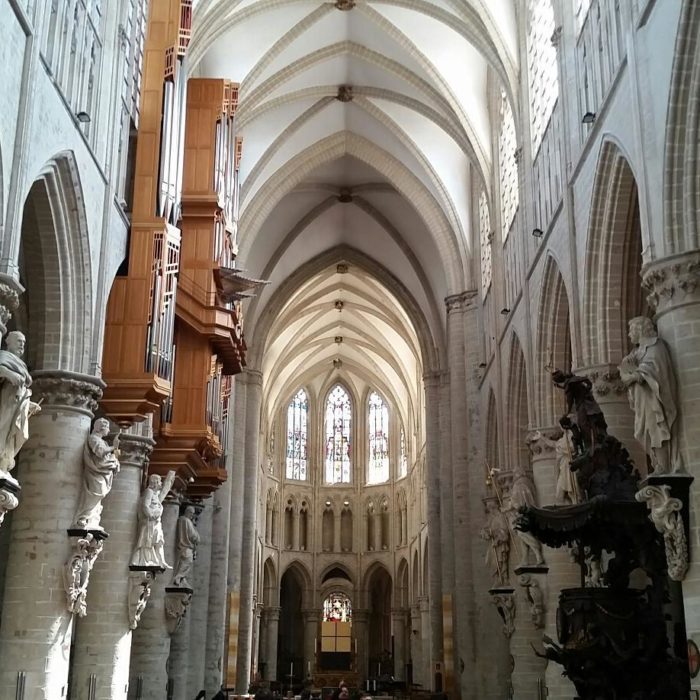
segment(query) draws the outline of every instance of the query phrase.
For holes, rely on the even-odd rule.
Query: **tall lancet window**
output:
[[[407,452],[405,431],[402,424],[400,431],[399,458],[399,478],[406,477],[408,470],[408,457]]]
[[[308,408],[308,398],[306,392],[301,388],[288,404],[287,419],[286,479],[307,480]]]
[[[381,483],[389,480],[389,472],[388,427],[389,419],[387,405],[377,392],[372,392],[369,397],[369,428],[368,432],[369,446],[369,465],[368,484]]]
[[[325,417],[325,481],[330,484],[341,483],[349,483],[351,479],[351,437],[352,407],[350,398],[346,390],[341,385],[336,385],[329,394],[326,402]]]
[[[516,156],[517,142],[515,124],[511,106],[504,90],[501,91],[500,122],[498,145],[499,169],[501,196],[501,214],[502,238],[505,242],[515,217],[519,202],[517,154]]]

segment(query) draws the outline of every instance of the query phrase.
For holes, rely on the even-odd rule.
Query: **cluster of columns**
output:
[[[16,474],[22,485],[20,505],[2,526],[8,553],[3,564],[5,584],[0,635],[0,696],[32,700],[58,700],[67,696],[70,673],[71,696],[103,700],[162,700],[170,686],[173,700],[191,698],[203,687],[211,695],[222,686],[230,488],[225,486],[204,504],[198,520],[201,543],[193,573],[195,591],[189,611],[176,631],[166,612],[166,590],[173,573],[158,574],[150,583],[150,597],[139,621],[136,612],[134,590],[143,591],[143,575],[130,574],[129,565],[137,535],[139,502],[144,469],[154,445],[148,422],[136,425],[120,434],[120,469],[104,502],[100,524],[109,535],[89,574],[86,616],[68,612],[65,569],[75,546],[67,532],[74,519],[83,480],[83,449],[104,384],[96,377],[61,371],[35,371],[32,397],[41,401],[42,411],[30,420],[30,435],[20,454]],[[175,563],[176,527],[180,506],[176,499],[166,499],[162,519],[168,563]]]

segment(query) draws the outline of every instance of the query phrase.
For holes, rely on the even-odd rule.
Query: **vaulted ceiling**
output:
[[[246,309],[246,326],[261,346],[251,348],[266,377],[268,398],[274,402],[277,392],[292,392],[293,376],[328,364],[337,354],[334,336],[352,339],[344,351],[349,367],[365,366],[406,405],[428,363],[438,366],[444,328],[444,296],[475,287],[476,273],[472,193],[479,187],[490,188],[493,107],[488,95],[501,88],[514,95],[518,69],[515,1],[506,0],[199,0],[195,5],[192,37],[186,61],[192,77],[223,77],[240,83],[237,131],[245,143],[240,173],[239,263],[272,283]],[[340,284],[335,264],[357,253],[358,262]],[[338,313],[333,305],[341,287],[354,309]],[[318,260],[325,260],[326,270],[318,270]],[[398,392],[400,382],[414,386]]]

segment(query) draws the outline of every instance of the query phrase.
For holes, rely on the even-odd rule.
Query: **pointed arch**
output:
[[[511,469],[529,464],[529,456],[526,441],[527,432],[530,425],[526,364],[521,344],[517,334],[513,331],[511,338],[508,380],[508,396],[506,401],[507,411],[507,429],[508,433],[506,442],[508,453],[505,465]]]
[[[582,366],[617,365],[628,350],[627,319],[645,314],[646,306],[641,285],[642,237],[637,185],[632,167],[618,145],[609,140],[603,143],[598,161],[588,230],[585,264],[585,284],[582,323],[583,355]]]
[[[327,394],[324,403],[324,475],[326,484],[345,483],[350,483],[352,479],[353,417],[353,407],[352,394],[344,384],[337,381]]]
[[[279,598],[279,589],[276,574],[276,569],[272,557],[268,557],[263,564],[263,587],[261,593],[261,600],[266,607],[277,606]]]
[[[664,239],[666,256],[700,248],[700,232],[698,224],[698,213],[700,209],[700,192],[698,171],[700,134],[700,4],[694,0],[683,0],[675,46],[665,141],[664,194]]]
[[[16,323],[27,335],[27,362],[32,369],[57,369],[88,373],[90,368],[90,353],[93,327],[92,274],[87,226],[81,185],[73,152],[62,152],[47,163],[29,189],[24,205],[17,254],[20,282],[25,289],[16,317]]]
[[[538,326],[536,334],[536,354],[535,375],[538,386],[538,395],[537,408],[539,412],[539,425],[544,426],[552,426],[563,412],[562,393],[556,390],[551,380],[550,372],[555,368],[570,371],[573,365],[572,354],[571,328],[569,300],[565,284],[556,261],[552,255],[548,255],[545,264],[538,310]]]
[[[286,421],[286,455],[285,460],[286,468],[285,473],[286,479],[305,481],[308,479],[307,467],[308,463],[308,436],[309,400],[307,391],[302,387],[294,395],[288,403]]]

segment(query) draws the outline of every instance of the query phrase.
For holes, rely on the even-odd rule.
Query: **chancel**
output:
[[[697,551],[700,455],[700,0],[0,0],[0,700],[182,700],[289,696],[319,700],[381,696],[395,700],[672,700],[700,695],[700,565]]]

